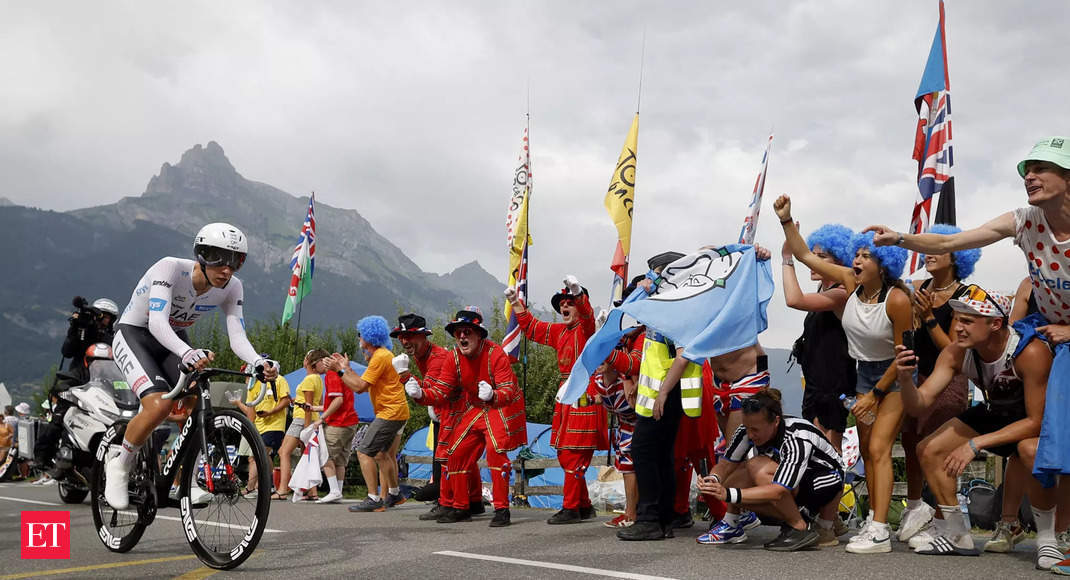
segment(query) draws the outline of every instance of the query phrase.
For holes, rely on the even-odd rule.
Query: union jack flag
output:
[[[748,207],[749,213],[745,219],[739,238],[738,243],[743,244],[752,245],[754,238],[763,195],[769,156],[773,139],[773,134],[770,134],[767,144],[767,148],[763,155],[758,176],[756,180],[752,194],[752,199]]]
[[[311,193],[308,208],[290,264],[292,272],[290,285],[284,307],[282,321],[283,325],[293,316],[299,303],[310,292],[310,284],[314,269],[315,251],[315,236],[314,193]]]
[[[315,236],[316,223],[314,213],[314,191],[310,196],[309,204],[306,216],[301,229],[297,243],[295,246],[290,264],[291,270],[295,269],[301,256],[307,238],[308,255],[309,257],[308,277],[311,278],[314,272],[315,254]]]
[[[522,343],[523,335],[515,314],[510,311],[506,329],[502,344],[503,348],[513,361],[518,361],[520,357],[520,348]],[[528,243],[524,242],[523,246],[522,255],[516,275],[516,288],[518,295],[526,298],[528,294]]]
[[[915,234],[929,230],[932,198],[939,193],[939,199],[936,214],[936,223],[956,224],[955,209],[954,181],[952,173],[953,160],[950,91],[944,21],[944,5],[942,0],[939,4],[939,22],[922,79],[915,100],[915,106],[919,117],[916,130],[913,158],[918,164],[917,180],[918,186],[918,196],[912,215],[909,232]],[[912,251],[908,272],[914,272],[924,264],[920,254]]]

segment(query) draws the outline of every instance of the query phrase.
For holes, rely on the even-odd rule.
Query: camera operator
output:
[[[111,345],[114,335],[114,325],[119,313],[116,303],[108,298],[97,299],[90,305],[82,296],[76,296],[72,301],[75,311],[69,318],[70,325],[64,342],[61,349],[62,356],[71,359],[68,369],[69,373],[79,378],[79,384],[86,382],[89,378],[84,356],[88,347],[100,341]]]

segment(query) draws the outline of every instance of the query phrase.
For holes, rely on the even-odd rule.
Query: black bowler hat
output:
[[[560,304],[563,299],[577,299],[578,297],[571,294],[570,290],[567,288],[563,288],[551,297],[551,304],[555,311],[560,314]],[[583,296],[589,296],[588,290],[584,287],[581,287]]]
[[[489,333],[487,329],[483,324],[483,316],[480,308],[476,306],[468,306],[463,309],[458,311],[452,321],[445,325],[446,332],[452,336],[456,328],[460,326],[465,325],[475,328],[482,338],[487,338]]]
[[[431,335],[432,331],[426,328],[426,320],[421,316],[412,313],[403,315],[398,318],[398,326],[390,333],[390,337],[396,337],[402,333],[419,333],[427,335]]]

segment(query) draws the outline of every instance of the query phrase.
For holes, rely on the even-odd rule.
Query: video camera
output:
[[[99,309],[95,308],[83,297],[79,296],[75,296],[72,300],[72,304],[75,310],[68,319],[72,326],[79,328],[87,328],[93,326],[96,321],[101,317],[102,313]]]

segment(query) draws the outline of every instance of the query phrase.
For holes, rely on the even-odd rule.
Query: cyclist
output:
[[[106,463],[105,499],[115,510],[128,508],[128,475],[138,452],[154,429],[166,419],[172,410],[172,402],[162,398],[178,380],[180,362],[185,369],[203,369],[214,359],[214,352],[190,347],[186,330],[202,316],[220,308],[224,314],[231,348],[238,357],[253,365],[262,383],[273,380],[278,376],[278,369],[265,357],[260,357],[246,336],[242,312],[243,285],[233,274],[241,267],[247,255],[247,240],[240,230],[226,223],[211,223],[201,228],[194,240],[195,261],[167,256],[155,263],[143,276],[134,290],[130,301],[119,320],[113,345],[115,360],[131,388],[141,398],[142,410],[127,425],[120,454]]]

